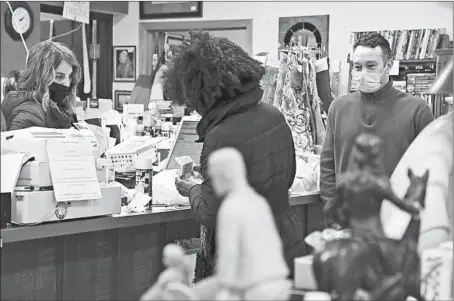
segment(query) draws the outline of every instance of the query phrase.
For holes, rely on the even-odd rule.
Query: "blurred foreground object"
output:
[[[453,94],[453,73],[454,57],[451,57],[450,61],[447,63],[436,80],[435,82],[428,91],[427,93],[431,94],[435,94],[439,93],[444,94]]]
[[[420,225],[420,212],[424,207],[428,174],[428,170],[420,177],[413,174],[412,170],[408,169],[408,176],[410,180],[410,185],[405,196],[401,199],[397,197],[391,188],[390,182],[383,169],[383,145],[381,139],[371,134],[360,134],[355,140],[347,172],[341,174],[338,185],[339,199],[327,205],[327,214],[338,224],[351,229],[351,235],[327,238],[322,250],[315,252],[313,262],[313,271],[318,286],[318,290],[330,293],[333,300],[345,301],[350,300],[404,300],[410,295],[421,301],[425,299],[421,297],[420,288],[420,262],[417,250]],[[380,211],[382,203],[385,198],[401,209],[411,214],[411,220],[402,239],[397,241],[387,238],[384,233],[380,217]]]
[[[190,266],[185,257],[185,253],[183,248],[175,244],[170,244],[165,246],[163,253],[163,263],[166,269],[160,274],[157,281],[148,291],[143,294],[140,300],[196,300],[190,288],[189,277],[190,272],[189,267]]]
[[[282,243],[270,208],[267,201],[253,190],[247,182],[246,169],[243,157],[235,148],[222,148],[212,153],[208,160],[208,172],[213,183],[213,188],[217,196],[224,199],[218,213],[216,235],[217,260],[214,275],[198,282],[193,287],[182,279],[187,279],[186,265],[180,260],[183,256],[182,251],[174,250],[173,257],[180,264],[169,264],[169,254],[164,250],[164,263],[167,268],[159,277],[157,282],[142,296],[140,300],[224,300],[228,301],[237,300],[288,300],[290,296],[291,281],[287,279],[289,272],[284,257]]]

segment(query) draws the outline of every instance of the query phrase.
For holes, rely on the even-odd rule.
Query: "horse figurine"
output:
[[[403,281],[400,294],[397,291],[390,293],[388,300],[402,300],[409,296],[411,296],[420,301],[424,300],[420,290],[421,282],[421,264],[418,252],[418,248],[420,229],[421,219],[419,214],[413,216],[401,241],[389,240],[388,245],[383,243],[385,256],[388,258],[397,258],[396,270],[402,274]],[[409,168],[408,175],[410,181],[410,185],[404,197],[406,202],[422,209],[425,209],[425,198],[429,172],[427,171],[420,177],[413,174]]]
[[[419,213],[424,204],[426,186],[428,177],[428,172],[419,178],[409,171],[409,175],[411,183],[403,200],[399,199],[392,191],[390,184],[382,168],[382,150],[381,141],[378,137],[368,134],[361,134],[356,138],[348,170],[341,177],[338,186],[340,197],[335,203],[328,204],[328,212],[341,223],[350,227],[352,237],[331,241],[326,243],[324,250],[315,254],[313,265],[314,274],[320,290],[331,293],[334,300],[355,300],[360,292],[367,295],[369,300],[377,300],[381,299],[398,300],[392,296],[411,295],[419,300],[423,300],[415,287],[419,287],[418,280],[408,278],[409,274],[414,274],[419,264],[419,260],[416,250],[419,234]],[[385,237],[380,218],[380,209],[384,198],[389,199],[400,208],[412,214],[413,221],[402,241],[395,241]],[[409,257],[406,252],[413,253]]]

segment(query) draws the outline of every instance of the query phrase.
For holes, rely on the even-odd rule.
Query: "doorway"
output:
[[[252,56],[252,19],[244,19],[242,20],[199,21],[154,22],[143,22],[139,23],[139,74],[151,75],[153,71],[153,55],[155,52],[162,53],[167,42],[165,38],[169,36],[180,37],[183,39],[189,35],[189,31],[194,30],[201,30],[210,32],[211,35],[219,37],[226,37],[240,46]]]

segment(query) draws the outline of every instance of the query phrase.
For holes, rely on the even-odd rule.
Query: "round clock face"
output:
[[[19,34],[24,34],[30,28],[31,24],[31,17],[27,9],[22,7],[19,7],[14,10],[15,19],[13,15],[12,21],[12,25],[14,30]]]

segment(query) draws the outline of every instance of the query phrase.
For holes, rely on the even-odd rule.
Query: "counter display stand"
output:
[[[137,300],[156,280],[163,268],[161,260],[163,247],[168,243],[177,240],[198,237],[200,227],[189,208],[168,209],[164,208],[152,208],[148,212],[51,223],[27,227],[13,227],[0,230],[3,243],[1,262],[1,300]],[[302,223],[306,234],[324,228],[324,220],[318,192],[291,197],[291,207]],[[308,247],[307,254],[311,252]]]

